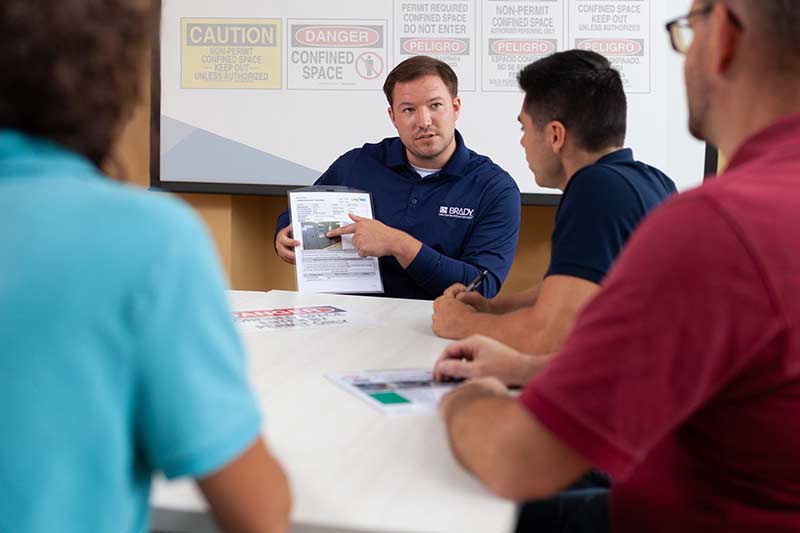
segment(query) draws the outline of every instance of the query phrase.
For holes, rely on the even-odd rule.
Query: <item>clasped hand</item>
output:
[[[457,283],[446,289],[442,295],[435,300],[433,305],[432,330],[439,337],[454,339],[460,339],[466,337],[471,331],[469,324],[470,315],[476,312],[488,312],[490,308],[490,300],[486,298],[476,291],[467,291],[463,284]]]

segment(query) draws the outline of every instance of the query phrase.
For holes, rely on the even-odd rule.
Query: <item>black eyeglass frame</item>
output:
[[[678,46],[675,40],[675,34],[673,30],[676,27],[685,28],[690,27],[689,20],[694,17],[701,16],[706,16],[710,14],[717,2],[711,1],[703,6],[691,11],[684,15],[674,18],[666,23],[665,27],[669,35],[672,48],[679,53],[684,54],[687,50],[681,50]],[[739,29],[743,29],[741,22],[728,8],[727,10],[728,16],[732,23]]]
[[[697,16],[707,16],[712,10],[714,6],[714,3],[709,3],[686,14],[675,18],[669,21],[664,25],[669,35],[671,45],[674,51],[680,53],[685,53],[685,50],[681,50],[676,42],[675,35],[673,29],[677,27],[683,28],[691,26],[689,24],[690,19]]]

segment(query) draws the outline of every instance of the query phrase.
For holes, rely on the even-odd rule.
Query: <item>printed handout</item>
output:
[[[452,389],[457,383],[445,383],[434,381],[430,369],[398,369],[396,370],[361,370],[326,376],[331,380],[387,415],[434,414],[440,398]]]
[[[352,235],[330,238],[326,234],[333,229],[353,224],[348,214],[369,218],[373,217],[370,193],[342,188],[308,187],[289,192],[293,237],[301,243],[295,250],[295,258],[298,292],[354,293],[376,293],[383,292],[378,260],[374,257],[360,257],[352,245]]]

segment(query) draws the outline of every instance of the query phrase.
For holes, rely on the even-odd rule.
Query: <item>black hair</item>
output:
[[[576,49],[557,53],[527,65],[518,75],[518,82],[525,95],[524,109],[539,129],[553,120],[560,121],[574,135],[579,146],[588,151],[598,151],[610,147],[623,146],[625,138],[627,120],[627,103],[620,75],[605,57],[594,52]]]

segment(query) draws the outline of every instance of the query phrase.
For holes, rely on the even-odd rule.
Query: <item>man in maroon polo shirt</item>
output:
[[[615,480],[607,503],[601,498],[569,509],[561,531],[667,532],[800,532],[800,233],[800,46],[795,35],[800,24],[800,2],[793,0],[696,0],[688,14],[669,24],[673,47],[686,54],[685,72],[692,134],[718,145],[722,153],[733,156],[724,175],[668,202],[640,226],[595,298],[582,313],[564,347],[527,386],[518,400],[510,398],[499,380],[489,377],[464,384],[442,400],[441,407],[455,457],[498,495],[517,500],[550,497],[594,466],[610,473]],[[448,355],[478,363],[486,359],[520,355],[495,341],[472,337],[447,348]]]

